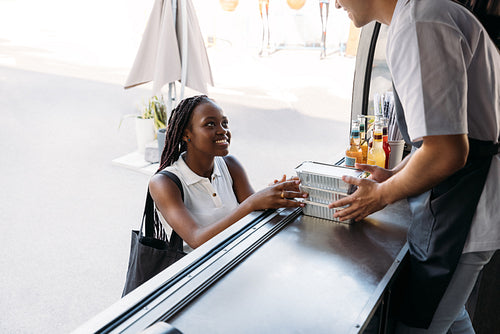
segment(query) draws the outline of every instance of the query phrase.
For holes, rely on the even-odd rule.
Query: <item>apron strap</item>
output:
[[[500,153],[500,142],[495,144],[491,141],[483,141],[475,139],[469,138],[469,154],[468,159],[480,159],[484,158],[491,157],[499,153]]]
[[[394,97],[394,102],[395,102],[394,106],[396,114],[396,120],[400,131],[406,144],[419,148],[422,144],[422,141],[414,142],[411,141],[408,133],[406,121],[405,122],[404,110],[394,85],[392,82]]]

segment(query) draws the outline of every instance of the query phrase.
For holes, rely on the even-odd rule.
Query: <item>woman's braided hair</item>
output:
[[[195,107],[203,103],[213,102],[205,95],[200,95],[191,97],[182,100],[177,107],[173,109],[172,113],[167,125],[165,144],[161,157],[160,166],[158,172],[173,164],[179,157],[182,152],[186,151],[187,147],[186,143],[182,139],[185,130],[188,125],[190,118]]]
[[[185,130],[189,123],[193,111],[195,107],[203,103],[213,102],[205,95],[199,95],[183,99],[177,107],[172,110],[171,116],[168,122],[165,139],[165,145],[161,157],[160,166],[157,173],[174,163],[179,157],[182,152],[186,151],[187,145],[182,139]],[[167,234],[158,216],[157,210],[154,210],[154,237],[161,240],[168,242]]]

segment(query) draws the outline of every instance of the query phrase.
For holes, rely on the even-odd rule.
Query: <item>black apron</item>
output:
[[[412,327],[428,328],[432,320],[434,314],[455,270],[463,250],[470,226],[486,180],[493,155],[498,154],[499,144],[469,138],[469,154],[465,166],[426,193],[408,199],[413,216],[407,235],[410,261],[408,271],[404,272],[396,290],[397,311],[396,317],[405,324]],[[411,143],[408,133],[402,106],[394,88],[395,106],[397,117],[398,125],[405,141],[413,146],[420,147],[421,143]],[[446,157],[445,151],[442,157]]]

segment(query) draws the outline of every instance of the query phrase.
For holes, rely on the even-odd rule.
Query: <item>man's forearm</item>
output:
[[[424,138],[424,142],[421,148],[408,157],[399,165],[395,169],[395,173],[391,178],[380,184],[380,194],[385,202],[389,204],[404,198],[422,193],[436,185],[461,168],[465,163],[468,152],[468,144],[466,135],[455,135],[451,136],[432,136]]]

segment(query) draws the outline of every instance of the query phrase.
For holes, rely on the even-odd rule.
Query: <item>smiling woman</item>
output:
[[[231,138],[228,119],[221,108],[205,95],[186,98],[173,111],[167,129],[165,145],[159,170],[151,179],[149,185],[150,192],[155,204],[163,228],[174,231],[192,248],[196,248],[248,214],[253,211],[274,208],[303,206],[296,198],[305,196],[298,188],[299,181],[295,179],[277,181],[272,185],[258,192],[254,191],[248,180],[245,170],[235,157],[228,155]],[[176,175],[181,182],[184,199],[178,186],[166,175],[159,173],[163,169]]]

